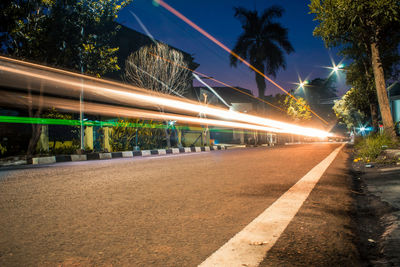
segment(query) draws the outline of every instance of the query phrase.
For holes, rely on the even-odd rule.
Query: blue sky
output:
[[[243,7],[249,9],[257,9],[260,13],[266,8],[275,4],[282,6],[285,10],[283,17],[277,20],[289,30],[289,38],[296,52],[286,56],[287,64],[286,70],[280,70],[274,80],[287,90],[295,88],[299,76],[303,79],[326,78],[331,71],[323,67],[332,66],[331,57],[337,64],[341,59],[336,54],[336,50],[327,49],[320,38],[313,37],[312,32],[317,23],[313,21],[313,15],[309,14],[308,1],[302,0],[252,0],[248,1],[232,0],[164,0],[169,4],[228,47],[233,48],[237,38],[242,31],[239,21],[234,16],[234,7]],[[154,4],[152,0],[134,0],[132,4],[128,6],[120,12],[118,21],[126,26],[143,33],[145,32],[129,11],[133,11],[140,19],[155,39],[162,41],[193,55],[196,62],[201,65],[197,70],[231,85],[251,89],[257,96],[257,89],[254,77],[254,73],[241,63],[237,69],[229,66],[229,54],[213,43],[162,7]],[[341,95],[349,88],[344,84],[344,75],[340,74],[337,85]],[[265,95],[275,94],[281,91],[268,82]],[[207,80],[210,85],[214,84]]]

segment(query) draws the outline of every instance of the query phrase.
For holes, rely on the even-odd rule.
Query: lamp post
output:
[[[80,102],[80,148],[82,152],[84,149],[84,134],[83,119],[84,115],[83,108],[83,101],[84,85],[84,81],[81,77],[81,83]],[[80,49],[80,60],[81,74],[84,74],[83,57],[82,46]],[[82,25],[81,30],[81,39],[83,43],[84,32],[84,29]]]

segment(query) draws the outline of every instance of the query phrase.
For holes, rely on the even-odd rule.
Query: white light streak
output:
[[[163,106],[166,110],[177,111],[195,114],[203,113],[209,116],[215,117],[226,120],[243,122],[246,124],[252,124],[253,129],[268,129],[275,132],[281,132],[314,137],[325,137],[333,135],[325,131],[312,128],[305,127],[247,114],[199,104],[192,101],[188,101],[167,95],[159,94],[156,95],[150,91],[146,91],[141,88],[105,81],[91,77],[84,84],[85,95],[94,99],[103,101],[112,99],[124,103],[134,105],[151,105],[154,107]],[[48,66],[44,71],[42,67],[38,73],[37,68],[23,66],[26,70],[20,67],[24,63],[20,63],[16,66],[9,67],[0,64],[0,69],[4,73],[0,73],[0,77],[4,76],[9,79],[9,75],[14,74],[22,75],[23,77],[35,79],[41,82],[47,81],[53,83],[52,89],[63,85],[67,88],[56,88],[65,95],[71,95],[67,92],[76,92],[81,89],[82,84],[81,80],[82,76],[74,73],[63,72],[61,75],[59,71],[56,75],[51,70]],[[8,61],[15,64],[16,60]],[[226,121],[220,124],[228,125]],[[7,59],[0,56],[1,60]],[[176,120],[176,118],[170,118],[170,120]],[[239,128],[245,128],[242,124]],[[186,123],[190,121],[185,119]]]

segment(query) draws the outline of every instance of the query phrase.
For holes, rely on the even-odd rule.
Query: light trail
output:
[[[53,125],[78,126],[82,125],[81,124],[80,120],[59,119],[49,118],[22,117],[16,116],[0,116],[0,123],[9,123],[30,124]],[[136,123],[112,121],[95,121],[87,120],[82,122],[84,126],[114,127],[148,128],[164,129],[169,127],[164,124],[144,123],[140,122]],[[214,132],[224,132],[231,133],[236,132],[252,134],[250,130],[245,131],[241,131],[237,129],[213,128],[209,128],[209,131]],[[181,130],[198,131],[202,131],[203,127],[197,126],[176,125],[173,127]]]
[[[313,114],[326,124],[330,124],[308,107],[298,102],[297,98],[290,93],[263,73],[249,63],[230,49],[211,35],[175,9],[162,0],[156,0],[160,5],[179,18],[206,37],[226,51],[234,56],[244,64],[263,77],[274,85],[279,89],[294,99],[300,104],[302,105]]]
[[[134,118],[153,119],[161,121],[174,120],[183,123],[202,125],[208,125],[253,130],[257,130],[267,132],[285,133],[280,129],[243,123],[202,118],[166,113],[162,113],[155,111],[142,110],[133,108],[120,107],[102,104],[93,103],[89,102],[85,102],[85,113],[89,114],[102,115],[114,117],[129,117]],[[0,102],[12,101],[13,105],[25,106],[29,103],[37,108],[40,104],[43,107],[52,108],[52,107],[66,111],[73,112],[79,111],[79,101],[63,99],[45,96],[33,96],[29,97],[25,95],[14,93],[6,93],[2,92]]]
[[[108,101],[112,99],[124,104],[146,106],[150,105],[153,107],[162,106],[167,110],[177,112],[176,111],[193,113],[197,114],[202,113],[208,116],[220,118],[228,120],[244,122],[250,124],[256,124],[262,127],[277,129],[282,132],[306,136],[321,137],[332,136],[328,132],[312,128],[302,127],[296,125],[228,110],[211,106],[201,105],[193,101],[188,101],[180,99],[176,97],[160,94],[155,94],[150,91],[131,86],[124,85],[120,86],[120,84],[90,77],[88,80],[94,80],[98,84],[89,83],[89,81],[82,82],[81,78],[85,78],[85,76],[73,73],[62,73],[69,77],[55,76],[52,72],[42,73],[38,73],[33,69],[24,70],[17,66],[12,67],[3,65],[0,65],[0,73],[1,81],[7,81],[14,86],[19,82],[26,82],[26,78],[30,78],[29,83],[38,82],[41,87],[44,81],[50,82],[52,86],[48,93],[57,93],[69,96],[71,92],[80,92],[82,86],[84,87],[86,98],[98,101]],[[15,74],[21,75],[20,79],[15,79],[10,82],[10,77]],[[167,120],[174,120],[174,118],[162,117],[157,118]],[[80,79],[71,80],[71,77],[79,77]],[[33,90],[39,91],[40,89],[31,86]],[[61,88],[62,85],[67,88]],[[125,90],[127,88],[132,90]]]

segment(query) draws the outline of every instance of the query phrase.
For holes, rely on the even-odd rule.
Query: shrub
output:
[[[51,153],[55,155],[66,154],[75,154],[77,149],[79,148],[79,145],[68,145],[64,144],[60,146],[51,150]]]
[[[356,151],[356,156],[360,157],[365,162],[369,160],[371,161],[376,160],[381,153],[385,148],[392,148],[398,146],[398,141],[391,138],[386,134],[372,134],[368,136],[357,141],[355,145]]]
[[[117,125],[113,127],[109,137],[109,141],[112,151],[120,151],[133,150],[135,143],[136,133],[138,136],[138,146],[142,149],[146,149],[161,148],[165,146],[165,138],[164,125],[156,122],[137,119],[119,119]]]
[[[6,153],[7,151],[6,147],[1,145],[1,142],[0,144],[0,155],[2,155]]]

